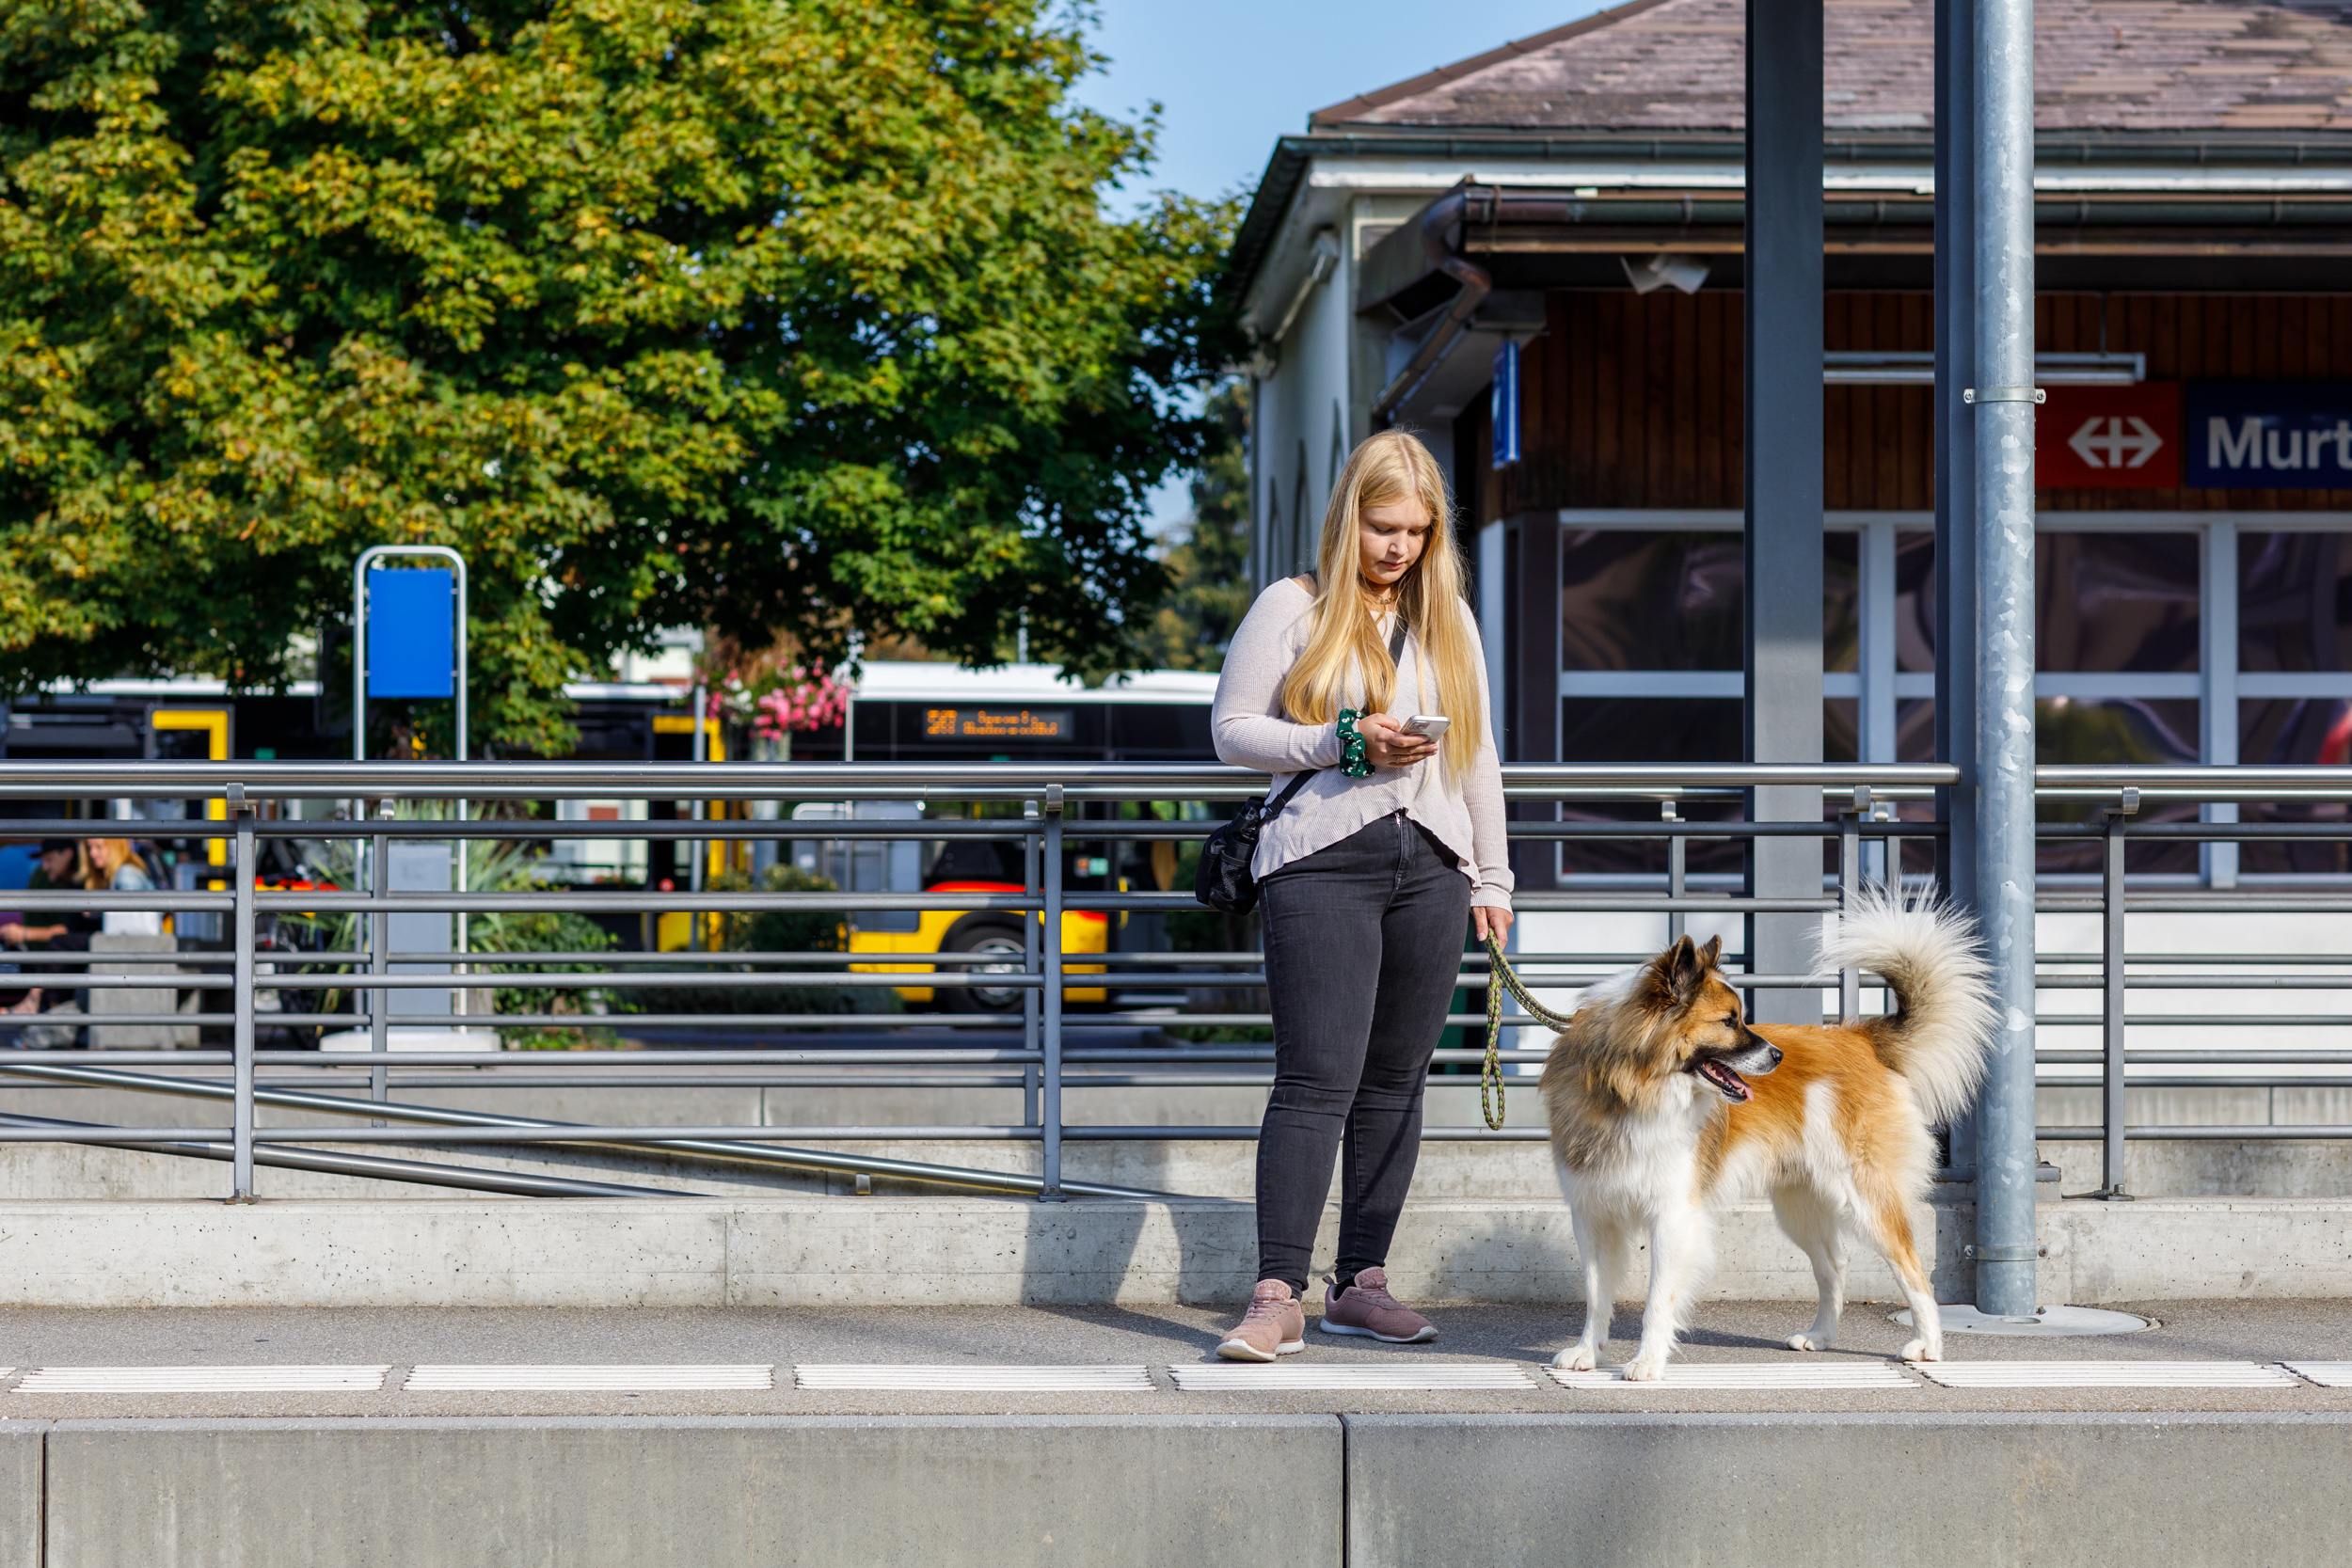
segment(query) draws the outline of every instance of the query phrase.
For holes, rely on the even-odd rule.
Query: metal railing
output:
[[[1142,802],[1229,802],[1262,791],[1263,776],[1216,766],[0,763],[0,799],[225,799],[235,849],[226,887],[136,894],[56,891],[0,895],[25,911],[146,911],[227,917],[224,949],[169,954],[167,974],[115,972],[158,962],[148,953],[8,953],[30,985],[45,971],[83,990],[158,993],[158,1009],[76,1014],[72,1026],[225,1029],[229,1045],[173,1051],[34,1049],[0,1053],[0,1070],[20,1080],[226,1101],[229,1126],[127,1127],[0,1116],[0,1141],[57,1141],[152,1148],[230,1163],[231,1197],[250,1199],[258,1164],[543,1196],[656,1196],[656,1189],[342,1152],[342,1146],[553,1146],[1059,1196],[1166,1196],[1064,1179],[1062,1147],[1073,1140],[1253,1139],[1255,1125],[1070,1125],[1063,1101],[1071,1086],[1225,1086],[1268,1083],[1272,1048],[1260,1040],[1089,1045],[1104,1030],[1263,1031],[1265,1012],[1122,1006],[1119,993],[1248,991],[1263,984],[1254,951],[1065,953],[1065,911],[1123,916],[1199,909],[1184,890],[1071,889],[1064,870],[1073,847],[1200,840],[1213,820],[1085,816]],[[2322,954],[2128,953],[2127,912],[2352,912],[2352,885],[2181,886],[2123,877],[2127,844],[2352,842],[2346,822],[2149,822],[2150,808],[2225,801],[2352,803],[2352,768],[2052,768],[2041,770],[2045,809],[2090,816],[2041,825],[2050,844],[2094,840],[2103,870],[2090,883],[2045,878],[2039,909],[2102,915],[2098,950],[2043,955],[2043,990],[2101,991],[2099,1015],[2044,1011],[2041,1024],[2099,1028],[2101,1049],[2039,1052],[2054,1069],[2095,1068],[2104,1113],[2096,1125],[2042,1127],[2042,1138],[2102,1142],[2108,1193],[2122,1196],[2124,1144],[2137,1138],[2352,1137],[2352,1126],[2129,1126],[2124,1095],[2132,1087],[2309,1086],[2344,1078],[2248,1073],[2252,1067],[2352,1068],[2352,1050],[2131,1049],[2126,1038],[2128,991],[2352,990]],[[1515,767],[1504,769],[1514,844],[1530,868],[1515,904],[1522,913],[1662,915],[1669,937],[1694,918],[1827,914],[1851,897],[1873,865],[1902,867],[1905,842],[1935,843],[1945,829],[1919,816],[1953,771],[1939,766]],[[387,886],[385,847],[398,841],[681,841],[688,844],[965,838],[1015,843],[1028,870],[1020,892],[674,891],[534,885],[461,892],[399,892]],[[843,911],[1004,911],[1024,928],[1023,956],[814,952],[399,951],[387,937],[393,915],[683,914],[690,918]],[[449,1086],[486,1088],[591,1085],[646,1092],[691,1087],[1020,1088],[1019,1124],[720,1125],[576,1123],[413,1103],[392,1091]],[[404,821],[367,814],[389,801],[615,800],[832,802],[882,800],[1023,813],[955,819],[588,821],[513,816]],[[1836,847],[1836,868],[1814,897],[1749,897],[1692,876],[1689,847],[1811,835]],[[391,1052],[392,998],[413,990],[637,995],[637,1011],[601,1014],[559,1008],[430,1021],[453,1031],[452,1049]],[[709,986],[714,964],[742,992],[937,990],[943,1009],[917,1020],[807,1008],[718,1014],[660,1008],[662,992]],[[364,844],[367,886],[259,889],[249,873],[271,840]],[[1041,1150],[1035,1176],[892,1158],[807,1144],[960,1140],[1033,1141]],[[1518,960],[1531,985],[1561,993],[1647,954],[1605,942],[1538,952],[1523,942]],[[1688,809],[1736,810],[1749,786],[1818,785],[1826,802],[1820,823],[1692,820]],[[1630,878],[1554,877],[1546,846],[1661,845],[1665,869]],[[519,1051],[475,1041],[485,1023],[512,1044],[543,1031],[663,1031],[665,1048]],[[266,925],[355,914],[356,944],[294,951],[262,948]],[[1857,1012],[1871,977],[1753,974],[1728,974],[1743,989],[1836,989],[1833,1015]],[[345,1055],[261,1045],[261,1030],[365,1028],[367,1049]],[[956,1005],[956,974],[1022,997],[1018,1018]],[[1428,1126],[1427,1138],[1510,1142],[1542,1137],[1540,1127]],[[353,1126],[261,1126],[262,1108],[349,1118]],[[1433,1082],[1456,1082],[1480,1051],[1438,1051]],[[87,832],[86,819],[12,822],[15,835]],[[1105,990],[1111,1002],[1073,1025],[1067,991]],[[226,993],[226,1014],[177,1011],[180,994]],[[333,817],[285,816],[294,801],[354,803]],[[1486,985],[1485,955],[1465,953],[1459,985]],[[1541,1043],[1503,1053],[1517,1069],[1543,1061]],[[2133,1029],[2185,1026],[2169,1015],[2143,1015]],[[0,1021],[2,1030],[58,1021],[47,1013]],[[1655,819],[1600,819],[1632,802]],[[1484,1027],[1476,1009],[1448,1015],[1448,1025]],[[350,1013],[324,1005],[329,991],[353,997]]]

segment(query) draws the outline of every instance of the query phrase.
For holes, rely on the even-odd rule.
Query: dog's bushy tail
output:
[[[1860,1022],[1883,1063],[1907,1080],[1922,1113],[1931,1123],[1944,1120],[1967,1106],[1983,1073],[1988,1044],[1996,1019],[1973,919],[1930,894],[1906,902],[1900,891],[1874,885],[1863,887],[1853,906],[1838,919],[1821,947],[1823,970],[1856,968],[1882,975],[1894,994],[1895,1011]]]

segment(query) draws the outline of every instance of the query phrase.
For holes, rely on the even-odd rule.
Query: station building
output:
[[[1640,0],[1324,109],[1278,145],[1237,242],[1237,291],[1254,337],[1253,567],[1261,583],[1304,568],[1344,451],[1384,423],[1419,430],[1451,469],[1472,554],[1506,760],[1735,762],[1741,747],[1743,8],[1739,0]],[[2043,761],[2344,762],[2352,756],[2352,5],[2333,0],[2043,0],[2037,8],[2038,456],[2037,689]],[[1827,759],[1911,761],[1933,758],[1932,0],[1829,0],[1826,6],[1824,696]],[[2352,873],[2338,847],[2149,848],[2149,874],[2211,881]],[[1577,851],[1562,871],[1605,880],[1655,868],[1612,852]]]

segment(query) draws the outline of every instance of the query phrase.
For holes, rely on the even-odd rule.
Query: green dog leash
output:
[[[1504,1123],[1505,1097],[1499,1057],[1502,992],[1506,989],[1528,1015],[1553,1028],[1567,1028],[1572,1017],[1550,1010],[1535,1001],[1523,985],[1503,953],[1499,938],[1489,932],[1485,941],[1490,959],[1490,983],[1487,989],[1487,1040],[1481,1078],[1481,1110],[1488,1129],[1500,1132]]]

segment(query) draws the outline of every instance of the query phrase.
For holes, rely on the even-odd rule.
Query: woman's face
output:
[[[115,862],[112,850],[112,841],[103,838],[89,838],[84,841],[87,858],[92,864],[110,875],[115,868]]]
[[[1429,514],[1417,499],[1408,498],[1359,509],[1359,569],[1367,584],[1378,589],[1392,588],[1420,559],[1426,546],[1431,528]]]

